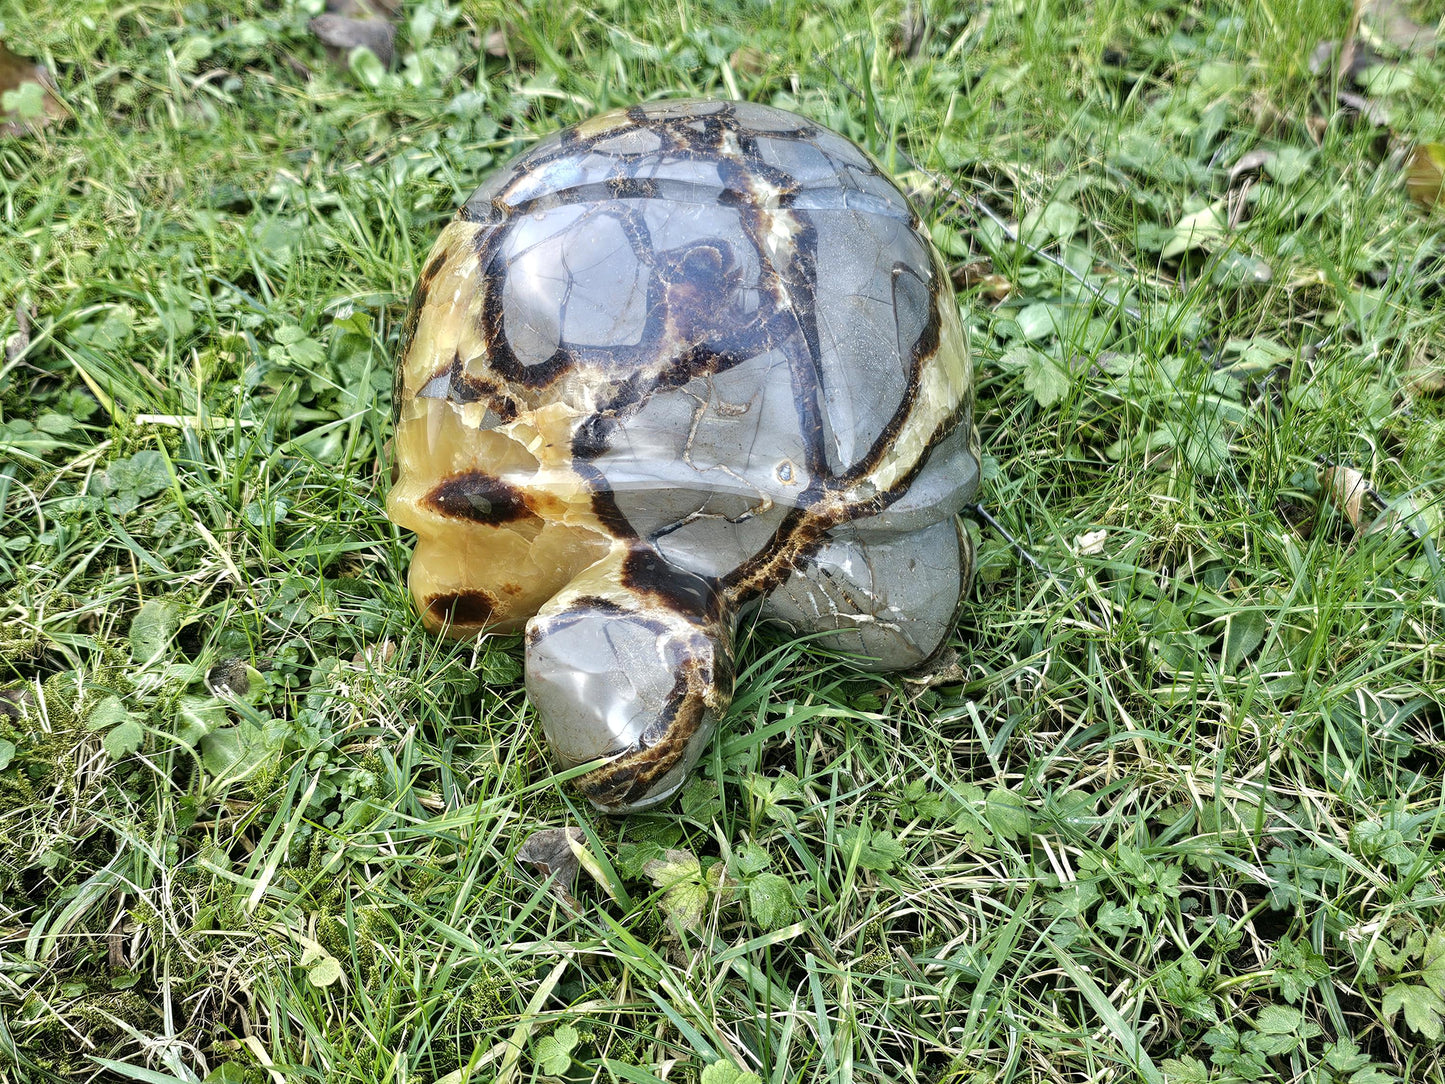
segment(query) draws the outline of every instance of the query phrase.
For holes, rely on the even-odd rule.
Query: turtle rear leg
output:
[[[972,573],[973,542],[953,516],[907,534],[865,533],[848,524],[833,530],[821,548],[765,599],[760,610],[764,619],[780,621],[801,633],[827,632],[820,641],[830,649],[854,656],[859,668],[874,671],[907,669],[923,662],[938,650],[953,626],[962,593]]]
[[[732,698],[734,619],[709,581],[669,566],[649,548],[618,544],[606,557],[582,572],[526,624],[526,686],[557,760],[566,768],[607,756],[610,762],[578,778],[578,785],[594,805],[606,812],[627,812],[659,804],[678,790],[701,755]]]

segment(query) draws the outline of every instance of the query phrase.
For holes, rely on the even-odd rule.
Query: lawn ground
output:
[[[0,1080],[362,1084],[553,1080],[651,1082],[1445,1082],[1445,648],[1439,502],[1445,483],[1439,162],[1445,162],[1445,72],[1431,44],[1445,6],[1332,0],[887,3],[415,3],[399,16],[391,69],[367,51],[329,55],[307,25],[320,2],[0,3],[5,45],[53,72],[60,108],[12,84],[0,151],[0,761]],[[929,675],[878,678],[766,629],[747,629],[733,711],[685,794],[659,813],[606,819],[555,778],[522,691],[519,643],[441,644],[420,630],[403,588],[410,541],[384,519],[393,351],[411,282],[441,223],[487,172],[542,135],[612,105],[676,95],[740,96],[803,111],[866,145],[911,190],[955,273],[979,376],[985,509],[1019,544],[979,522],[980,570],[945,656]],[[566,894],[516,856],[534,832],[578,828],[584,867]]]

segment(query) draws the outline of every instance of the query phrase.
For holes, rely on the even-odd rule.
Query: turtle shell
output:
[[[731,690],[731,629],[740,608],[757,601],[766,616],[833,637],[879,669],[916,663],[942,642],[965,582],[972,555],[954,515],[974,496],[979,463],[971,417],[972,373],[948,276],[918,217],[891,179],[852,142],[805,118],[776,108],[738,102],[674,101],[610,112],[544,139],[481,185],[443,232],[425,262],[406,321],[396,374],[397,480],[388,498],[388,514],[419,536],[409,579],[425,623],[454,636],[529,628],[528,684],[563,762],[638,756],[676,736],[651,703],[690,691],[709,702],[668,770],[679,780]],[[620,692],[606,616],[652,621],[655,643],[683,643],[660,653],[657,678]],[[586,722],[566,705],[584,695],[644,705],[624,724]],[[630,797],[600,804],[623,807],[661,794],[656,777]],[[708,671],[679,693],[679,677],[703,653]],[[624,655],[653,650],[645,621]],[[553,693],[548,674],[591,665],[587,682],[571,672]],[[552,652],[533,650],[549,631],[564,637]],[[574,618],[578,604],[597,628],[587,634]],[[690,628],[714,646],[688,645]]]

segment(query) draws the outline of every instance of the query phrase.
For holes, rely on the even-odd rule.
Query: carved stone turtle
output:
[[[405,323],[396,372],[396,480],[386,502],[391,519],[417,534],[409,586],[427,627],[456,637],[525,630],[526,685],[556,757],[565,767],[606,759],[578,782],[599,809],[622,812],[659,803],[679,789],[731,700],[738,615],[750,605],[878,671],[921,663],[948,635],[973,558],[955,515],[976,494],[979,466],[970,363],[950,280],[918,217],[893,182],[853,143],[814,122],[780,109],[739,102],[671,101],[610,112],[548,137],[490,177],[444,229],[423,266]]]

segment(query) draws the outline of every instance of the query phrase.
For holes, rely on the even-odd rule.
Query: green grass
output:
[[[280,1082],[647,1081],[944,1081],[1441,1082],[1445,1000],[1445,580],[1438,557],[1445,406],[1412,376],[1445,342],[1440,219],[1407,200],[1398,144],[1445,139],[1439,62],[1387,55],[1370,84],[1394,135],[1348,116],[1307,62],[1317,42],[1348,33],[1349,3],[936,3],[915,58],[893,49],[901,4],[726,5],[411,4],[392,75],[361,59],[337,67],[307,33],[305,3],[81,3],[0,5],[6,43],[55,71],[71,121],[0,145],[0,340],[35,306],[29,345],[0,373],[0,1081]],[[864,677],[807,645],[748,629],[735,707],[685,795],[661,813],[600,818],[555,778],[523,694],[518,643],[440,644],[421,632],[402,588],[409,542],[384,520],[391,356],[413,274],[439,226],[489,169],[555,127],[637,98],[734,92],[820,118],[869,146],[915,191],[952,263],[1004,277],[965,291],[987,464],[983,501],[1039,565],[984,527],[980,572],[946,657],[929,679]],[[1357,532],[1321,487],[1321,460],[1359,468],[1386,499],[1412,501],[1418,528]],[[536,830],[578,825],[588,859],[567,903],[515,855]],[[1230,230],[1192,238],[1178,223],[1219,201]],[[1023,246],[949,190],[1024,228]],[[478,45],[505,22],[509,55],[481,55]],[[1257,149],[1275,158],[1231,182],[1231,167]]]

